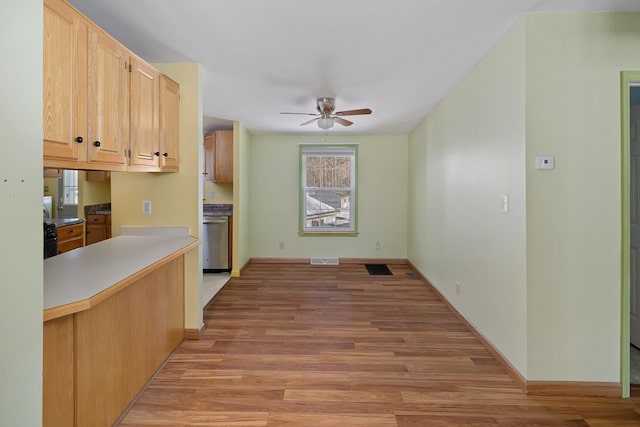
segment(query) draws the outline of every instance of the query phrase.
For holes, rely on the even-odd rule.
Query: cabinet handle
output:
[[[168,157],[168,153],[166,152],[164,153],[163,154],[164,157]]]
[[[160,156],[160,152],[158,151],[159,152],[155,152],[154,155],[156,156]]]
[[[83,142],[83,138],[80,136],[79,136],[75,138],[75,140],[77,143],[81,143]]]
[[[100,141],[96,141],[92,144],[96,147],[100,147],[101,146],[101,142]]]

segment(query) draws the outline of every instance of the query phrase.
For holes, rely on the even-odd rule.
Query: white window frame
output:
[[[62,186],[63,190],[62,201],[64,205],[78,205],[79,200],[78,171],[76,170],[62,170]]]
[[[300,144],[299,149],[300,172],[299,213],[299,235],[357,235],[357,154],[358,148],[357,144]],[[333,187],[321,185],[317,186],[309,186],[307,182],[307,161],[308,156],[334,156],[351,158],[350,178],[348,187]],[[340,207],[332,207],[316,199],[308,197],[312,193],[318,194],[324,192],[334,194],[344,193],[348,195],[348,207],[339,202]],[[327,207],[327,215],[320,214],[316,220],[320,223],[308,224],[308,214],[310,210],[322,210],[322,206]],[[348,219],[348,226],[340,225],[340,217]]]

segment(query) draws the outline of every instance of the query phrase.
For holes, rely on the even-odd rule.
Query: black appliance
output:
[[[51,223],[43,222],[44,238],[44,259],[57,255],[57,230],[55,224]]]

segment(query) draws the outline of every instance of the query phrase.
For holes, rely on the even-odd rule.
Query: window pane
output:
[[[306,191],[306,227],[333,228],[350,228],[351,224],[350,211],[350,206],[351,192],[313,191]]]
[[[337,156],[306,156],[306,186],[313,188],[351,188],[351,157]]]

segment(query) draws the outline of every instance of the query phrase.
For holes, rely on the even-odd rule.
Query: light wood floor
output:
[[[394,276],[369,276],[363,265],[317,266],[304,265],[253,264],[238,278],[231,279],[205,311],[206,333],[201,341],[184,341],[122,421],[121,426],[439,426],[447,425],[503,426],[633,426],[640,426],[640,398],[548,397],[526,396],[479,342],[438,298],[425,282],[415,277],[407,265],[390,265]]]

